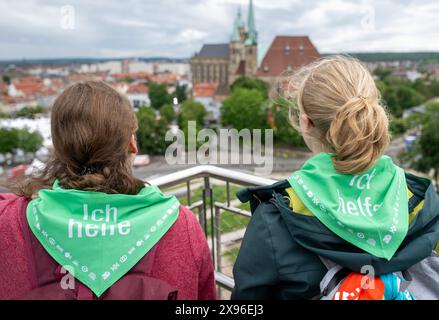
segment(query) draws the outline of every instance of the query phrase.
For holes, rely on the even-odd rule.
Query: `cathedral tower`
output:
[[[234,21],[231,39],[229,45],[229,63],[228,74],[229,78],[228,82],[230,86],[239,76],[255,77],[257,69],[257,34],[255,24],[253,1],[250,0],[248,8],[247,21],[247,28],[242,20],[240,8],[238,11]]]

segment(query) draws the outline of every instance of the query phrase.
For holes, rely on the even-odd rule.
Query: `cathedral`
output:
[[[201,83],[213,83],[218,84],[218,91],[227,92],[231,84],[240,76],[255,77],[257,72],[257,34],[252,0],[250,0],[248,8],[247,20],[245,25],[239,9],[233,24],[233,28],[229,43],[221,44],[205,44],[200,51],[192,57],[191,62],[192,81],[194,85]]]

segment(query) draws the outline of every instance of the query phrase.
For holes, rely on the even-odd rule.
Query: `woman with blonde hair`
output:
[[[0,299],[215,299],[215,287],[213,266],[209,248],[203,232],[193,213],[179,203],[175,197],[164,195],[157,187],[149,185],[132,175],[132,164],[138,150],[136,141],[137,121],[136,116],[128,100],[104,82],[88,81],[75,84],[63,91],[54,103],[51,116],[51,129],[54,152],[53,157],[42,171],[11,186],[15,194],[0,194]]]
[[[313,155],[301,168],[284,181],[266,187],[248,188],[239,192],[238,196],[242,202],[251,201],[253,216],[249,224],[234,268],[235,286],[232,297],[236,299],[304,299],[321,298],[326,294],[320,285],[333,285],[335,299],[410,299],[414,297],[407,291],[389,290],[389,284],[398,287],[403,280],[394,274],[407,269],[431,255],[439,239],[439,199],[430,181],[404,172],[384,152],[390,141],[388,116],[380,101],[380,94],[369,71],[355,58],[336,56],[319,60],[299,70],[290,80],[289,91],[296,108],[292,115],[292,125],[299,130]],[[369,268],[378,278],[376,289],[361,286],[363,268]],[[337,268],[327,282],[322,281],[333,267]]]

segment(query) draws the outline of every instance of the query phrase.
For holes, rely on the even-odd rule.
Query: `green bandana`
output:
[[[338,173],[335,169],[332,162],[332,155],[328,153],[320,153],[307,161],[300,170],[295,173],[287,180],[307,208],[327,227],[333,232],[345,240],[375,256],[390,260],[406,236],[408,229],[408,218],[407,189],[404,171],[395,165],[388,156],[382,156],[371,169],[361,174],[355,175],[346,175]]]
[[[56,180],[52,190],[40,190],[38,198],[31,201],[27,208],[27,219],[30,227],[35,236],[50,255],[76,278],[92,290],[98,297],[133,267],[164,235],[177,219],[179,212],[179,201],[173,196],[164,196],[156,186],[143,187],[137,195],[109,194],[98,192],[62,189]]]

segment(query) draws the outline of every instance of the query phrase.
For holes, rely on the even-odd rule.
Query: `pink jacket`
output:
[[[164,281],[178,289],[178,300],[216,299],[214,273],[211,255],[206,239],[198,222],[191,211],[181,205],[179,217],[175,223],[157,244],[151,276]],[[30,262],[28,257],[25,253],[26,245],[20,221],[21,207],[27,202],[24,198],[9,194],[0,194],[0,299],[14,299],[26,294],[32,289]]]

